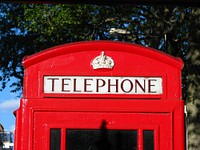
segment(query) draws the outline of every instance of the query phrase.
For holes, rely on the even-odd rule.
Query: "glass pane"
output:
[[[60,150],[61,136],[61,129],[51,129],[50,132],[50,150]]]
[[[127,130],[83,130],[73,130],[69,129],[71,130],[67,130],[67,150],[136,150],[137,148],[137,131],[135,130],[131,131]]]
[[[152,130],[145,130],[144,129],[143,134],[144,140],[143,138],[144,142],[144,150],[154,150],[154,131]]]

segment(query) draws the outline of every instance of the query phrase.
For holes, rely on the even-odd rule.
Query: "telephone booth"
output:
[[[184,115],[184,102],[181,98],[182,93],[181,82],[181,70],[183,66],[183,62],[179,59],[153,49],[136,45],[119,42],[103,41],[93,41],[89,42],[81,42],[54,47],[25,58],[22,65],[25,67],[23,97],[20,102],[20,107],[16,112],[15,150],[185,150]]]

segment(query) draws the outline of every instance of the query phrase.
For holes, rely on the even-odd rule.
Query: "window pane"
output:
[[[144,150],[154,150],[154,131],[152,130],[145,130],[143,131],[144,143]]]
[[[135,130],[130,131],[128,130],[106,130],[108,129],[102,130],[73,130],[69,129],[71,130],[67,130],[67,150],[136,150],[137,148],[137,131]]]
[[[51,129],[50,132],[50,150],[60,150],[61,136],[61,129]]]

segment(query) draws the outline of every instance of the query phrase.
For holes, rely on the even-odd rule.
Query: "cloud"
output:
[[[16,110],[19,106],[20,102],[19,99],[14,99],[16,100],[8,100],[0,103],[0,111],[5,112],[12,111]]]
[[[14,132],[15,128],[15,125],[11,125],[10,130],[8,130]]]

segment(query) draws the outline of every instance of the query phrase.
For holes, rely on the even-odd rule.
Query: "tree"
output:
[[[199,94],[200,88],[200,74],[199,76],[200,68],[200,49],[199,51],[200,45],[199,41],[200,37],[200,29],[199,31],[200,25],[200,10],[199,8],[195,8],[191,10],[190,20],[190,24],[189,41],[190,45],[189,46],[190,49],[187,54],[188,62],[186,65],[187,69],[187,79],[188,86],[187,91],[187,95],[186,99],[188,103],[187,103],[189,119],[188,122],[189,141],[189,145],[191,149],[196,150],[200,148],[200,140],[199,142],[200,134],[200,92]]]
[[[10,86],[14,87],[13,92],[19,91],[22,87],[23,73],[23,68],[21,64],[21,61],[25,55],[29,55],[53,46],[71,42],[91,40],[112,40],[123,41],[148,46],[165,52],[177,57],[181,57],[185,61],[185,66],[183,70],[183,97],[188,105],[188,111],[189,121],[188,125],[190,141],[189,146],[192,150],[200,148],[200,144],[198,140],[200,136],[199,130],[200,126],[200,114],[199,110],[200,102],[200,96],[198,92],[200,79],[199,72],[199,61],[200,53],[198,49],[199,47],[199,42],[200,8],[189,7],[138,5],[91,5],[87,4],[83,5],[74,5],[64,4],[55,5],[45,4],[41,5],[37,4],[0,4],[1,15],[0,18],[3,23],[1,24],[0,39],[1,39],[0,48],[1,56],[0,65],[2,89],[4,88],[11,77],[16,77],[19,82],[14,83]]]
[[[0,76],[1,86],[0,90],[4,89],[6,87],[6,83],[13,77],[17,78],[18,82],[14,83],[10,86],[15,88],[11,91],[14,92],[20,90],[22,86],[23,74],[23,69],[21,63],[22,59],[24,56],[24,49],[26,49],[24,42],[26,38],[24,34],[24,28],[23,26],[19,26],[19,24],[23,16],[24,12],[20,5],[14,4],[0,4],[0,11],[1,9],[0,16],[1,23],[0,26],[1,30],[0,31],[0,40],[1,38],[0,47],[0,56],[1,54],[0,61],[0,72],[1,72]],[[13,15],[17,15],[14,18]]]

